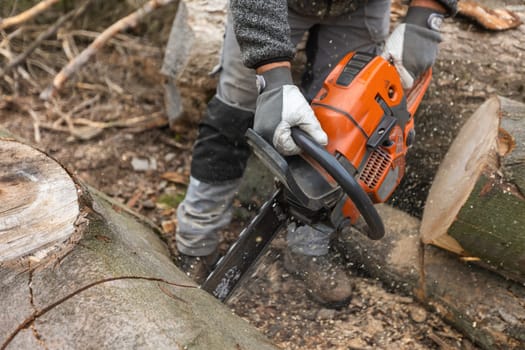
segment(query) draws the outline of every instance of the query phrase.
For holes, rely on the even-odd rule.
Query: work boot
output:
[[[192,256],[180,253],[178,255],[176,258],[176,265],[183,271],[193,280],[198,284],[201,285],[212,271],[219,258],[219,253],[216,251],[211,254],[206,256]]]
[[[284,255],[284,266],[287,271],[301,279],[307,288],[308,293],[313,300],[326,307],[336,309],[345,306],[350,302],[352,293],[352,284],[349,276],[339,263],[338,265],[330,254],[319,256],[311,256],[293,252],[289,249],[286,249]]]

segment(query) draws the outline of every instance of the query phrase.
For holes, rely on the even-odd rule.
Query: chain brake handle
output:
[[[353,202],[367,224],[368,228],[366,233],[369,238],[375,240],[381,239],[385,233],[384,225],[381,218],[368,195],[349,172],[323,147],[316,142],[306,133],[297,127],[293,127],[291,131],[293,140],[302,150],[307,155],[319,164],[338,184]]]

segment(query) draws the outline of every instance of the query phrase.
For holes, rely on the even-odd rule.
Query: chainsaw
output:
[[[367,226],[364,232],[370,239],[378,240],[385,235],[385,227],[373,204],[385,202],[398,186],[405,173],[407,151],[415,141],[414,115],[429,85],[432,73],[430,69],[420,78],[408,93],[404,92],[398,73],[392,63],[379,56],[358,52],[350,52],[337,64],[324,81],[323,86],[311,102],[311,106],[323,129],[328,134],[328,144],[324,147],[318,144],[299,128],[292,128],[292,137],[302,151],[300,155],[282,156],[265,140],[250,128],[245,135],[254,153],[276,178],[276,191],[250,223],[240,234],[238,238],[200,287],[224,302],[257,263],[273,239],[284,226],[293,222],[312,225],[324,225],[335,231],[354,224],[362,217]]]

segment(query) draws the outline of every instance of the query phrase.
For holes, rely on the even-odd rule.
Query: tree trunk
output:
[[[166,246],[153,231],[152,227],[146,225],[117,203],[112,203],[102,195],[75,182],[66,170],[45,154],[23,143],[0,135],[0,290],[0,349],[82,349],[93,348],[116,349],[144,348],[197,349],[276,349],[267,339],[214,298],[198,288],[173,264]]]
[[[433,310],[472,341],[483,349],[523,349],[525,345],[525,287],[490,271],[463,261],[457,256],[430,245],[423,245],[420,240],[419,230],[420,220],[385,204],[377,206],[387,231],[384,239],[377,241],[370,240],[355,227],[344,231],[338,243],[354,266],[358,266],[373,277],[382,281],[386,287],[397,293],[411,294],[424,305]]]
[[[525,283],[525,204],[525,104],[498,97],[493,97],[484,103],[465,124],[451,146],[439,168],[429,193],[421,224],[421,236],[424,243],[438,246],[495,270],[504,276]]]
[[[180,0],[167,45],[162,69],[162,73],[168,77],[165,87],[165,103],[170,125],[177,121],[184,120],[195,123],[199,122],[209,100],[215,91],[216,83],[216,77],[209,74],[220,62],[220,56],[226,20],[227,0],[208,1],[198,0]]]

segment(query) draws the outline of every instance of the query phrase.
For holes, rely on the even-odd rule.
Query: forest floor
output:
[[[195,125],[181,124],[170,129],[167,124],[163,100],[163,76],[159,73],[168,32],[166,28],[139,30],[117,35],[66,87],[56,99],[46,102],[39,99],[39,94],[49,83],[54,75],[67,61],[69,55],[86,46],[96,32],[77,29],[63,32],[59,39],[46,41],[28,60],[26,64],[0,79],[0,127],[26,139],[58,160],[76,177],[116,199],[148,218],[159,227],[166,242],[172,242],[176,226],[175,211],[184,195],[188,180],[192,144],[198,132]],[[283,270],[281,255],[286,243],[279,237],[274,241],[272,252],[264,259],[265,274],[246,283],[244,290],[228,305],[239,315],[253,324],[283,349],[478,349],[472,343],[445,323],[434,312],[425,309],[410,296],[389,292],[380,282],[354,272],[354,295],[350,305],[339,310],[325,309],[309,299],[302,284]],[[390,203],[416,216],[421,216],[425,198],[439,163],[459,128],[481,103],[494,94],[525,102],[525,30],[523,25],[518,29],[502,32],[483,31],[466,19],[446,20],[440,55],[435,67],[433,83],[416,118],[417,143],[410,153],[407,175]],[[9,50],[21,52],[45,26],[41,24],[27,25],[22,34],[9,40]],[[246,216],[238,216],[224,234],[221,248],[225,250],[246,223]],[[235,205],[253,213],[261,202],[245,203],[236,200]],[[525,20],[525,2],[513,1],[514,9]]]

